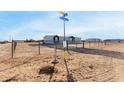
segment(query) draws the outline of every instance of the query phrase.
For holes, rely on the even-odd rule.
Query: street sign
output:
[[[67,46],[67,41],[63,41],[63,48],[66,48]]]
[[[64,21],[69,21],[69,19],[62,16],[62,17],[59,18]]]
[[[68,16],[68,13],[62,12],[58,12],[61,14],[62,14],[63,17]]]

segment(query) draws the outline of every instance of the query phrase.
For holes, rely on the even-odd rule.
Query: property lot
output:
[[[49,46],[41,45],[40,48],[40,54],[38,54],[38,44],[34,42],[30,42],[32,43],[17,43],[13,58],[11,58],[11,43],[1,44],[0,45],[0,81],[11,82],[9,81],[20,82],[26,81],[29,82],[57,82],[65,82],[69,81],[80,82],[105,81],[124,81],[124,71],[123,73],[124,65],[124,44],[122,43],[105,45],[101,44],[92,44],[89,46],[88,42],[85,47],[86,48],[82,48],[82,44],[77,45],[77,49],[75,45],[70,45],[69,49],[69,53],[67,53],[67,60],[66,64],[63,60],[63,54],[64,56],[63,49],[60,49],[62,48],[57,49],[57,59],[59,63],[55,65],[51,64],[51,63],[54,59],[54,50],[53,46]]]

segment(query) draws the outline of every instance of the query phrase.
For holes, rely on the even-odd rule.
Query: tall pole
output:
[[[68,81],[72,81],[73,80],[69,80],[73,78],[71,74],[70,76],[68,65],[66,61],[66,55],[67,43],[65,35],[65,21],[69,21],[68,18],[65,17],[69,15],[68,14],[63,12],[60,12],[63,16],[60,17],[61,20],[63,20],[63,24],[64,30],[63,28],[64,32],[64,37],[63,44],[64,58],[64,62],[66,67],[67,73],[67,79]]]
[[[64,41],[62,42],[66,42],[65,35],[65,21],[63,19],[63,23],[64,31]],[[66,62],[66,60],[65,55],[66,57],[65,50],[66,52],[65,48],[66,49],[64,46],[64,62]]]
[[[63,23],[64,29],[64,42],[65,40],[65,21],[63,19],[63,21],[64,25]]]

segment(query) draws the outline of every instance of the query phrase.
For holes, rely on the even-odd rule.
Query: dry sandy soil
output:
[[[51,64],[51,63],[54,59],[54,50],[53,46],[49,46],[41,45],[40,56],[38,53],[38,48],[37,43],[18,43],[16,48],[15,50],[14,57],[12,60],[11,55],[11,43],[8,43],[4,44],[0,44],[0,81],[5,82],[56,82],[84,82],[93,82],[91,81],[98,82],[108,82],[112,81],[116,82],[120,81],[124,81],[124,43],[112,44],[106,45],[106,46],[102,44],[86,44],[85,48],[83,50],[82,45],[77,45],[77,48],[75,48],[75,45],[70,46],[69,49],[69,54],[67,54],[67,59],[65,63],[63,60],[63,50],[61,49],[57,49],[57,59],[59,63],[55,65]]]

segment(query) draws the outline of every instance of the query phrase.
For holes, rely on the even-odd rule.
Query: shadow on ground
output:
[[[70,51],[78,52],[81,53],[88,54],[99,55],[104,56],[111,57],[119,59],[124,59],[124,52],[111,51],[107,50],[97,49],[83,48],[80,47],[79,49],[79,47],[75,48],[74,47],[70,47],[69,50]],[[54,48],[54,45],[40,45],[43,46],[51,48]],[[57,49],[63,49],[62,46],[63,45],[59,45],[58,44]],[[29,46],[36,46],[38,45],[32,44]]]
[[[124,53],[123,52],[119,52],[106,50],[95,49],[83,48],[79,48],[75,49],[71,49],[71,50],[76,52],[88,54],[99,55],[104,56],[111,57],[119,59],[124,59]]]

